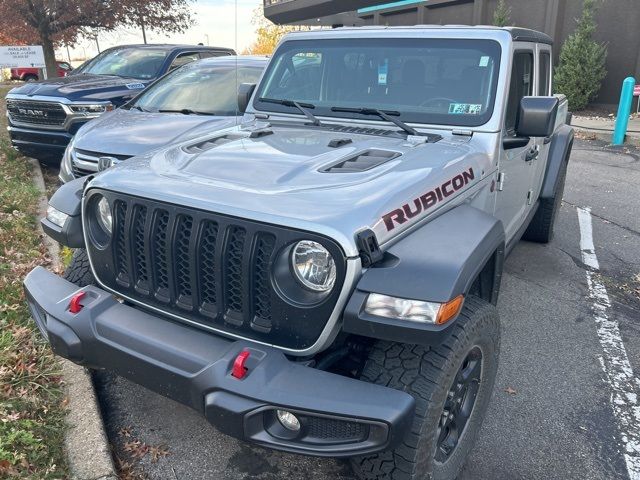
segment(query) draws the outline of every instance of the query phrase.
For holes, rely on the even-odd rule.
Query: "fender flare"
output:
[[[58,189],[52,196],[49,201],[49,205],[59,211],[69,216],[61,227],[49,221],[46,217],[41,220],[41,224],[45,233],[54,240],[61,244],[71,248],[84,248],[85,245],[81,217],[81,207],[84,188],[88,178],[78,178],[62,185]]]
[[[496,302],[500,284],[505,247],[505,232],[501,221],[489,214],[468,205],[461,205],[450,210],[406,236],[386,250],[384,259],[377,265],[367,270],[362,276],[345,309],[343,331],[375,338],[412,343],[431,343],[439,341],[441,336],[455,321],[450,321],[444,325],[425,324],[369,315],[363,310],[369,292],[407,299],[444,303],[462,294],[467,295],[487,265],[492,275],[489,297],[492,303]]]
[[[551,138],[551,144],[549,149],[546,169],[540,195],[540,199],[549,199],[553,198],[557,189],[557,183],[562,169],[568,163],[574,139],[574,129],[567,125],[563,125],[555,132]]]

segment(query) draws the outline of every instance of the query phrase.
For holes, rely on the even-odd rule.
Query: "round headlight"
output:
[[[320,244],[313,241],[300,241],[295,246],[293,250],[291,259],[292,263],[292,268],[297,279],[302,285],[314,291],[321,292],[329,291],[334,286],[336,275],[336,268],[335,263],[329,251]]]
[[[103,230],[109,235],[111,235],[113,222],[112,213],[108,201],[104,196],[96,204],[96,215],[98,223]]]

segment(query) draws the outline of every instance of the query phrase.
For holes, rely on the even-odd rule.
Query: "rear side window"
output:
[[[520,102],[523,97],[532,95],[533,91],[533,52],[516,52],[514,56],[510,85],[505,124],[505,129],[508,134],[514,134]]]
[[[541,52],[539,60],[539,71],[538,94],[540,96],[548,96],[550,91],[550,78],[551,58],[549,52]]]

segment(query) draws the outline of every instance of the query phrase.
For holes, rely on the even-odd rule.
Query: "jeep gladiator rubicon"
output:
[[[69,181],[54,194],[43,226],[51,237],[77,250],[63,278],[38,267],[25,279],[26,296],[36,323],[57,354],[91,368],[105,368],[193,408],[224,433],[265,447],[317,456],[350,457],[355,473],[364,479],[453,479],[458,475],[474,443],[491,397],[498,364],[500,325],[496,307],[505,257],[520,238],[548,243],[561,198],[574,133],[566,124],[567,99],[551,95],[551,39],[542,33],[518,28],[466,27],[411,27],[403,28],[346,28],[290,34],[280,43],[258,85],[242,85],[238,95],[239,109],[247,112],[242,125],[173,144],[118,165],[95,176]]]
[[[232,49],[201,46],[150,44],[120,46],[107,49],[63,78],[54,78],[38,82],[29,82],[13,89],[6,96],[8,129],[13,147],[23,154],[58,166],[68,143],[81,126],[91,119],[120,106],[142,91],[151,82],[171,70],[194,60],[216,56],[236,54]]]

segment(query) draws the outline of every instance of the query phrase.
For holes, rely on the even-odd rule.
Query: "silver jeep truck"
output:
[[[63,279],[38,267],[24,281],[33,318],[57,354],[91,368],[105,368],[193,408],[224,433],[258,445],[303,454],[350,458],[356,475],[364,479],[453,479],[458,475],[476,439],[491,396],[498,365],[500,325],[496,308],[504,259],[520,238],[548,243],[561,199],[573,137],[564,96],[551,96],[551,39],[542,33],[516,28],[422,26],[405,28],[350,28],[290,34],[278,46],[258,86],[242,85],[238,105],[246,113],[242,125],[180,142],[121,164],[98,175],[66,183],[52,198],[44,227],[51,237],[77,250]]]

